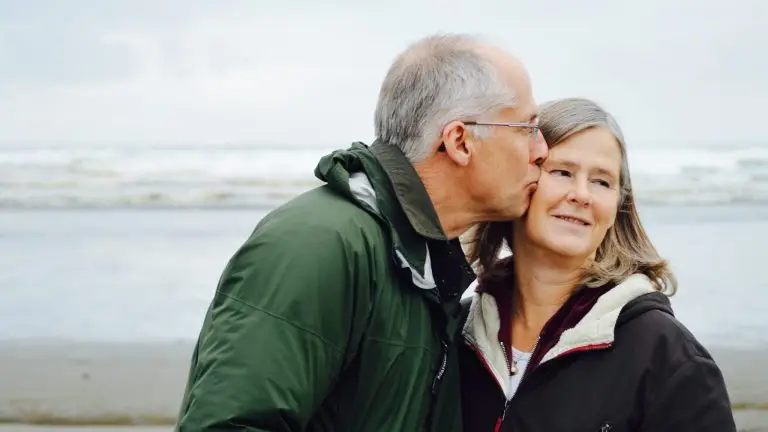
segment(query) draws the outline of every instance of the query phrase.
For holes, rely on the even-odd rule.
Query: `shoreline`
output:
[[[174,424],[183,392],[194,341],[141,342],[70,342],[55,340],[43,340],[11,341],[0,341],[0,361],[4,373],[0,375],[0,432],[5,426],[26,425],[68,427],[168,427]],[[753,431],[755,426],[768,427],[768,376],[763,365],[768,364],[768,347],[750,350],[744,348],[712,347],[710,351],[722,370],[728,386],[734,412],[740,422]]]

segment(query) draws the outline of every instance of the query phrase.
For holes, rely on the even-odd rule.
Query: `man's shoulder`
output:
[[[256,226],[252,233],[231,257],[221,278],[219,290],[226,291],[228,296],[241,299],[251,299],[256,292],[251,286],[269,287],[280,286],[282,294],[289,296],[291,292],[305,293],[306,286],[322,280],[324,286],[333,286],[338,289],[357,288],[357,284],[349,285],[349,275],[354,273],[364,279],[368,274],[386,267],[379,264],[387,259],[386,236],[374,218],[344,199],[338,197],[321,187],[304,193],[269,212]]]
[[[274,247],[293,247],[296,243],[305,244],[309,241],[315,243],[331,242],[356,246],[361,242],[370,243],[385,242],[386,234],[382,224],[374,216],[354,202],[326,186],[319,186],[297,196],[269,212],[257,225],[247,243],[275,243]]]

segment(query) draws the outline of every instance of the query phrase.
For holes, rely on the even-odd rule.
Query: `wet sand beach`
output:
[[[0,432],[172,432],[173,426],[159,426],[155,427],[139,426],[45,426],[35,425],[9,424],[7,425],[0,425]]]

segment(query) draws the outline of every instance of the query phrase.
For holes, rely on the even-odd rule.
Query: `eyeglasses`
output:
[[[529,130],[530,140],[537,141],[541,135],[539,132],[540,130],[540,125],[535,123],[509,122],[487,122],[465,121],[464,124],[468,126],[491,126],[514,127],[519,127],[528,128]],[[442,145],[438,148],[438,152],[442,152],[445,151],[445,144],[440,144]]]
[[[539,135],[540,125],[535,123],[508,122],[482,122],[468,121],[463,123],[466,125],[489,126],[516,127],[521,127],[528,128],[530,135],[532,139],[538,139]]]

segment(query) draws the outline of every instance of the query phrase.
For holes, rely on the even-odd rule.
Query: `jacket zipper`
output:
[[[545,362],[541,362],[534,366],[529,363],[526,368],[517,388],[515,395],[511,399],[506,401],[501,417],[498,419],[495,431],[493,432],[499,432],[505,418],[509,406],[512,400],[518,393],[529,374],[537,367],[547,362],[573,353],[580,352],[604,349],[612,345],[611,343],[599,344],[589,345],[572,349],[550,359]],[[531,353],[535,353],[541,339],[539,335]]]
[[[508,371],[511,375],[511,365],[509,362],[509,357],[504,342],[500,341],[499,341],[504,357],[506,366]]]
[[[507,413],[508,408],[512,400],[517,395],[519,390],[529,374],[529,368],[532,372],[533,368],[530,363],[526,365],[526,369],[522,371],[523,374],[515,392],[515,396],[510,399],[505,398],[505,402],[503,411],[497,423],[496,432],[500,430]],[[531,353],[535,353],[541,339],[541,334],[537,338]],[[508,358],[505,352],[505,359],[507,359],[508,369],[509,367],[509,362]],[[504,344],[500,342],[503,350],[505,351]],[[511,370],[508,371],[511,373]]]
[[[444,375],[447,368],[448,344],[444,339],[441,343],[441,363],[439,368],[436,374],[433,379],[432,386],[432,394],[436,395],[441,381]]]

